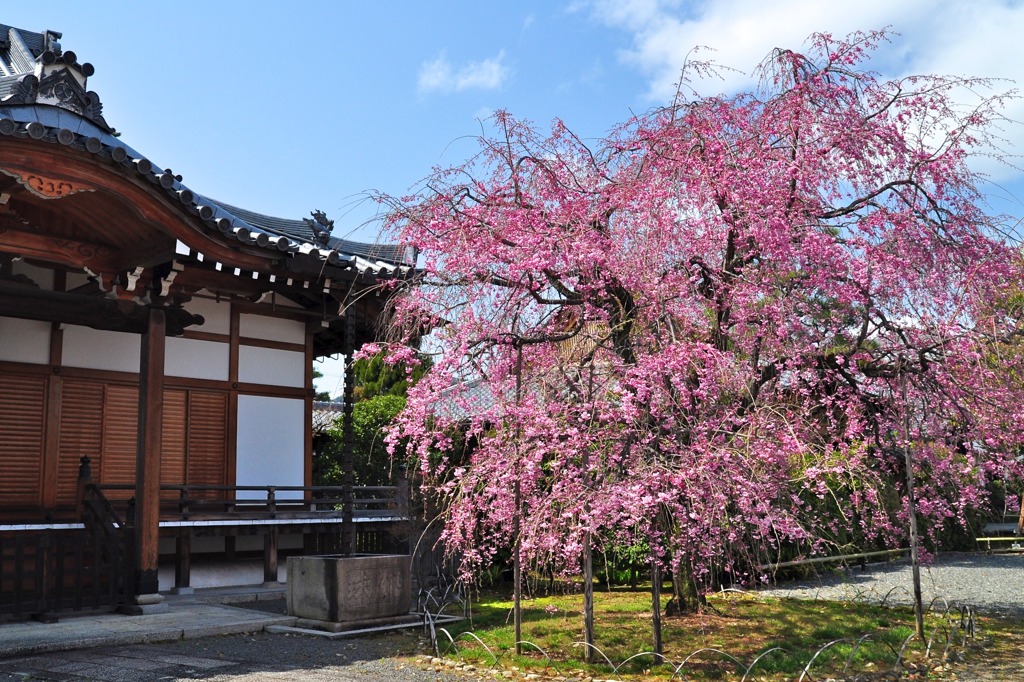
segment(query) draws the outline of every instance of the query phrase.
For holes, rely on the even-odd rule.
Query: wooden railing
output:
[[[334,517],[343,518],[350,503],[353,519],[385,519],[404,518],[408,513],[408,489],[401,486],[359,486],[351,488],[351,498],[343,486],[237,486],[161,485],[161,521],[289,519]],[[135,490],[133,485],[106,484],[98,487],[103,491],[111,493],[122,493]],[[133,500],[117,502],[121,515],[130,521],[133,517]]]
[[[401,475],[396,486],[233,486],[161,485],[161,533],[177,538],[175,587],[189,589],[192,535],[263,535],[264,580],[276,582],[278,570],[277,544],[279,532],[289,526],[304,534],[307,552],[367,553],[403,551],[404,543],[392,524],[407,519],[409,512],[409,490],[407,480]],[[45,620],[62,611],[111,608],[133,594],[134,566],[134,485],[98,485],[92,482],[88,458],[83,457],[79,475],[77,503],[61,524],[50,521],[0,527],[0,621],[33,617]]]
[[[0,531],[0,621],[32,618],[51,622],[61,612],[114,608],[121,603],[132,588],[130,580],[133,575],[131,537],[116,511],[97,486],[86,479],[80,481],[78,506],[81,524],[37,524],[15,531]]]
[[[239,486],[161,485],[160,521],[162,534],[176,537],[175,588],[179,591],[191,590],[192,535],[215,535],[231,538],[239,534],[262,535],[263,542],[264,582],[271,583],[278,581],[278,534],[287,527],[303,529],[305,551],[309,553],[386,553],[407,551],[407,542],[396,537],[394,523],[407,520],[409,511],[409,491],[406,479],[400,476],[397,486]],[[130,485],[102,485],[102,489],[123,500],[135,489]],[[134,522],[133,499],[128,499],[118,503],[129,526]]]
[[[134,557],[134,537],[112,504],[105,496],[99,486],[90,482],[80,481],[79,503],[81,520],[94,545],[99,553],[98,557],[109,574],[110,599],[114,602],[118,602],[126,596],[133,594],[135,572]]]
[[[96,541],[89,533],[81,529],[39,529],[0,535],[0,621],[30,618],[46,621],[53,621],[59,612],[108,609],[119,604],[123,594],[122,569],[124,558],[117,549]]]

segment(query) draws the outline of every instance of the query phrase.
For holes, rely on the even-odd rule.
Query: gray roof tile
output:
[[[316,245],[317,241],[310,226],[303,220],[279,218],[258,213],[222,202],[216,201],[219,206],[252,225],[268,232],[293,239],[297,241]],[[408,264],[407,250],[404,246],[384,244],[370,244],[335,238],[332,237],[326,246],[343,253],[361,256],[373,260],[381,260],[397,264]]]

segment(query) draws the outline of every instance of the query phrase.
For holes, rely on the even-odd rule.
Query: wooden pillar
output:
[[[151,307],[149,311],[147,331],[142,335],[139,383],[138,433],[136,466],[135,549],[135,595],[154,595],[158,593],[158,550],[163,402],[166,321],[164,310]],[[139,605],[150,604],[154,601],[135,599]]]
[[[1024,494],[1021,497],[1021,505],[1019,517],[1017,526],[1014,534],[1018,537],[1022,535],[1022,530],[1024,530]]]
[[[179,532],[176,541],[175,584],[174,593],[179,594],[190,594],[194,592],[190,584],[191,566],[191,529],[187,528],[182,528]]]
[[[354,436],[353,432],[354,364],[352,357],[354,353],[354,331],[353,310],[348,310],[345,315],[343,345],[343,352],[345,359],[345,365],[342,420],[343,424],[343,436],[341,461],[342,475],[342,532],[340,553],[348,555],[355,551],[355,534],[353,518],[354,510],[353,494],[354,476],[353,449]]]
[[[273,585],[279,582],[278,573],[278,526],[270,526],[264,536],[264,586]]]
[[[396,473],[396,498],[398,515],[404,520],[408,519],[410,515],[411,503],[411,492],[407,466],[403,463],[397,466]]]
[[[86,486],[92,482],[91,467],[91,459],[87,456],[80,457],[80,464],[77,482],[76,507],[76,520],[80,521],[84,520],[83,514],[84,510],[85,492]]]

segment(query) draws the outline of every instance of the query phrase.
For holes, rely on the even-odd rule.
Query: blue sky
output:
[[[473,151],[473,138],[490,112],[502,108],[542,125],[559,116],[583,138],[597,138],[630,115],[669,101],[685,57],[697,45],[716,49],[702,55],[740,70],[701,87],[709,93],[749,86],[751,69],[775,46],[798,48],[812,31],[846,32],[890,26],[900,34],[873,65],[885,75],[932,72],[1024,79],[1024,4],[1011,0],[868,0],[855,1],[759,0],[556,0],[408,2],[178,0],[172,3],[114,1],[65,3],[56,1],[43,4],[15,3],[0,10],[0,22],[35,31],[63,31],[62,47],[97,68],[88,85],[101,96],[107,121],[122,133],[122,139],[161,167],[171,167],[195,191],[235,205],[281,217],[300,218],[319,208],[336,221],[335,235],[374,242],[373,204],[360,200],[367,189],[402,195],[435,166],[455,164]],[[993,174],[1000,210],[1024,216],[1017,171],[985,165]],[[328,362],[321,388],[338,391],[340,365]],[[1005,134],[1024,148],[1024,126],[1011,125]],[[1015,102],[1007,114],[1024,121],[1024,105]]]

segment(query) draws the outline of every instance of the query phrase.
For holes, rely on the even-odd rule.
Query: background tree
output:
[[[356,401],[368,400],[380,395],[388,395],[405,397],[410,386],[416,383],[426,370],[428,362],[420,360],[410,367],[403,363],[386,363],[383,353],[377,353],[369,357],[363,357],[356,360],[354,364],[355,385],[353,391]]]
[[[821,552],[850,541],[896,544],[904,538],[904,447],[913,447],[919,512],[931,533],[983,503],[990,476],[1020,467],[1012,460],[1021,426],[1021,385],[983,359],[1016,334],[1017,317],[991,312],[1007,283],[1019,280],[1019,254],[998,238],[1004,222],[985,214],[969,156],[993,153],[1001,96],[977,97],[987,81],[926,75],[883,81],[863,67],[881,33],[812,37],[807,54],[777,49],[760,67],[760,91],[704,98],[682,86],[672,104],[629,121],[592,147],[556,121],[547,135],[501,111],[475,157],[454,168],[437,170],[411,198],[389,198],[391,236],[420,250],[423,269],[396,300],[396,360],[413,358],[413,347],[400,344],[432,326],[438,353],[435,365],[412,390],[392,439],[407,439],[428,481],[448,502],[445,540],[468,574],[511,546],[530,559],[575,573],[592,542],[649,543],[655,559],[668,564],[697,593],[717,575],[738,581],[765,578],[752,569],[783,551]],[[451,421],[435,408],[442,400],[460,400],[452,385],[486,381],[494,404],[473,410],[468,434],[477,444],[470,463],[448,460]]]
[[[330,391],[317,391],[314,398],[316,401],[327,402],[331,400]],[[312,377],[315,380],[323,377],[323,374],[318,369],[314,368],[313,370]]]
[[[389,452],[385,437],[388,428],[405,406],[408,387],[413,385],[430,365],[429,360],[418,361],[408,370],[404,363],[387,363],[378,355],[354,360],[355,385],[352,390],[356,401],[353,407],[353,460],[355,485],[366,486],[389,485],[393,482],[394,465],[405,463],[406,455],[400,444]],[[317,459],[314,469],[319,475],[318,485],[341,485],[342,475],[340,463],[344,432],[340,416],[327,432],[327,440],[316,455]]]

